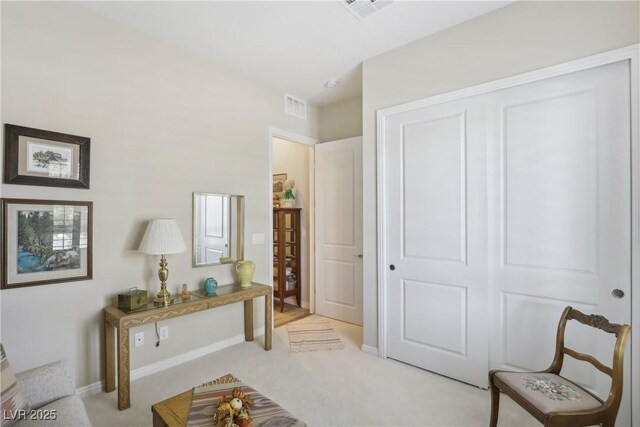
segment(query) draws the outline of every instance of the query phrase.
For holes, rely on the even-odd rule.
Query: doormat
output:
[[[301,352],[344,349],[344,345],[331,325],[328,319],[315,315],[287,324],[286,326],[289,338],[290,348],[290,352]]]

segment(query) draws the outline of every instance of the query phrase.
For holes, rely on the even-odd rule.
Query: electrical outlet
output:
[[[264,244],[265,242],[265,235],[261,233],[254,233],[256,234],[252,234],[252,243],[255,244]]]
[[[159,329],[160,340],[165,340],[169,338],[169,330],[168,326],[164,326]]]
[[[144,332],[139,332],[134,335],[134,339],[135,347],[139,347],[144,345]]]

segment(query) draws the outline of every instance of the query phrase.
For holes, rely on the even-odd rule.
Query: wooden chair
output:
[[[624,350],[630,331],[629,325],[612,324],[601,315],[586,315],[570,307],[566,307],[560,319],[557,330],[555,355],[550,367],[544,371],[528,373],[493,370],[488,374],[491,390],[491,412],[490,427],[496,427],[498,417],[500,392],[507,395],[546,426],[588,426],[595,425],[614,426],[621,400],[623,381],[623,364]],[[580,353],[564,346],[565,327],[568,320],[575,320],[583,324],[614,334],[617,338],[614,348],[613,364],[611,368],[606,366],[590,355]],[[588,362],[596,368],[612,378],[610,391],[607,400],[603,401],[575,383],[568,380],[560,375],[565,354],[579,360]]]

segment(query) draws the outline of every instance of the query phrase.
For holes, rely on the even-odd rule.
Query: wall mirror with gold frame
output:
[[[214,265],[243,259],[244,196],[236,195],[194,192],[193,197],[193,267]]]

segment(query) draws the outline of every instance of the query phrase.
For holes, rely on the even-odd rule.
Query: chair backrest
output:
[[[600,371],[606,374],[612,378],[610,393],[606,402],[605,406],[617,409],[620,403],[622,393],[623,377],[623,363],[625,346],[630,332],[630,325],[611,324],[609,320],[602,316],[593,314],[587,315],[568,306],[563,312],[558,325],[556,341],[556,347],[554,359],[547,371],[557,374],[561,371],[565,354],[582,361],[588,362]],[[564,343],[565,329],[568,320],[575,320],[585,325],[596,328],[608,333],[614,334],[617,338],[614,348],[613,363],[611,367],[606,366],[594,357],[590,355],[578,352],[570,348],[565,347]]]

